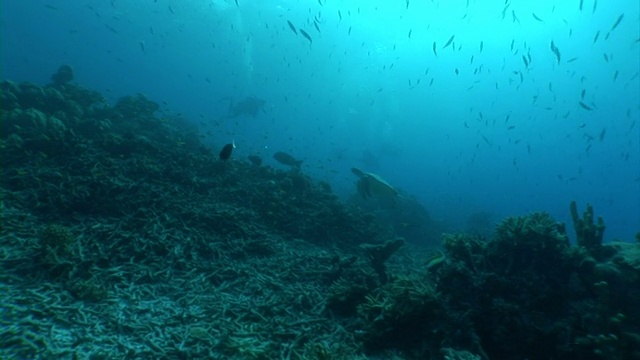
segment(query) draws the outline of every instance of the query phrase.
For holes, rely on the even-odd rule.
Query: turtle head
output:
[[[354,167],[355,168],[351,168],[352,173],[357,176],[363,178],[365,175],[362,171]]]

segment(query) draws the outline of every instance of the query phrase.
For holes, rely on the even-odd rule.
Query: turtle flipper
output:
[[[364,179],[360,179],[356,184],[357,190],[358,192],[362,197],[365,200],[372,195],[371,194],[370,188],[368,183],[369,182]]]

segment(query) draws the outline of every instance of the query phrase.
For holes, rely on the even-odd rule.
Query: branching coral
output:
[[[576,238],[578,245],[583,247],[590,251],[595,251],[597,252],[602,244],[605,227],[602,217],[598,217],[596,224],[594,221],[594,216],[593,207],[588,203],[581,219],[578,213],[576,201],[572,201],[570,205],[570,210],[574,227],[576,234]]]

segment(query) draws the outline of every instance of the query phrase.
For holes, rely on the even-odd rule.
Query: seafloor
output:
[[[575,203],[570,208],[578,245],[569,245],[565,227],[543,212],[501,220],[490,237],[460,233],[442,235],[440,250],[422,248],[400,238],[392,225],[362,206],[339,201],[327,183],[315,181],[296,169],[283,171],[233,158],[225,163],[203,144],[196,130],[178,117],[161,112],[157,104],[141,95],[125,97],[112,106],[99,93],[77,86],[63,71],[47,86],[7,81],[1,82],[1,122],[0,359],[579,359],[640,359],[640,238],[634,243],[603,243],[604,221],[596,221],[590,205],[580,214]]]

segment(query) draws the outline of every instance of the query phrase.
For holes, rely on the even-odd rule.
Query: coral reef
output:
[[[525,357],[532,359],[570,359],[624,359],[637,357],[640,311],[634,304],[640,300],[640,273],[638,269],[637,245],[631,244],[613,244],[601,245],[609,257],[595,260],[585,248],[570,246],[564,227],[545,213],[533,213],[527,216],[509,217],[496,226],[496,237],[490,240],[467,234],[447,234],[443,240],[443,253],[427,259],[424,276],[412,275],[410,284],[404,277],[370,291],[358,307],[364,345],[370,351],[377,353],[390,349],[399,350],[409,358],[454,358],[458,355],[444,349],[463,349],[467,351],[463,357],[513,359]]]
[[[571,246],[563,226],[545,212],[506,218],[496,227],[493,239],[461,233],[444,235],[441,250],[418,248],[415,241],[399,239],[405,221],[429,223],[411,236],[430,238],[442,228],[413,202],[401,203],[398,217],[381,208],[365,210],[362,204],[342,204],[326,183],[317,182],[300,171],[282,171],[232,158],[227,162],[218,161],[216,152],[199,142],[198,129],[182,117],[172,115],[142,95],[124,97],[111,107],[100,94],[74,84],[67,69],[62,69],[49,86],[4,81],[0,83],[1,139],[2,161],[1,174],[0,291],[4,295],[0,307],[0,358],[307,359],[628,359],[640,357],[640,251],[637,243],[605,243],[603,220],[594,221],[590,205],[580,218],[575,205],[570,206],[579,246]]]
[[[62,79],[46,86],[5,81],[1,82],[2,142],[1,194],[3,219],[0,240],[0,290],[4,295],[1,308],[0,358],[223,358],[227,359],[308,358],[355,359],[363,350],[343,323],[335,322],[326,306],[332,284],[340,278],[372,271],[358,245],[382,243],[393,235],[391,228],[374,223],[371,216],[341,203],[326,184],[316,182],[301,172],[280,171],[239,161],[221,164],[211,150],[198,142],[194,126],[179,117],[159,112],[159,105],[141,95],[126,97],[111,106],[98,94]],[[377,285],[374,274],[365,275],[367,293]]]

